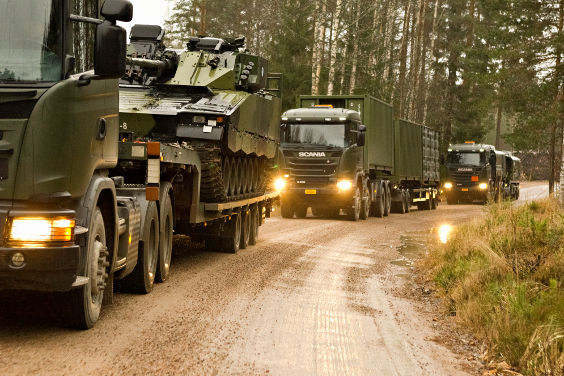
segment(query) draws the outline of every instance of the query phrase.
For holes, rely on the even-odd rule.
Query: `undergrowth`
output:
[[[557,199],[549,198],[516,207],[507,202],[486,206],[486,215],[467,225],[454,229],[446,243],[434,246],[422,262],[423,266],[428,270],[442,294],[447,298],[448,309],[455,312],[462,324],[468,327],[494,350],[499,357],[528,375],[564,375],[564,213]]]

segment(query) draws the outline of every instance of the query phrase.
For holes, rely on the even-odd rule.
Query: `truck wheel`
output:
[[[241,235],[242,219],[240,213],[231,217],[231,219],[229,223],[230,229],[229,229],[233,236],[226,237],[224,238],[220,238],[220,240],[222,251],[233,254],[237,253],[239,249],[241,239]]]
[[[376,200],[371,203],[371,211],[370,215],[376,217],[383,217],[384,214],[385,200],[384,186],[382,182],[380,181],[379,181],[376,188]]]
[[[363,194],[361,202],[360,219],[366,220],[370,216],[371,198],[370,191],[367,185],[364,185]]]
[[[245,212],[241,212],[241,232],[239,249],[246,249],[249,244],[251,229],[252,224],[251,223],[251,214],[250,209]]]
[[[298,206],[295,211],[296,217],[301,218],[306,218],[307,215],[307,211],[308,207],[306,206]]]
[[[446,195],[447,205],[453,205],[458,203],[458,200],[456,196],[452,195]]]
[[[391,192],[390,188],[389,183],[390,182],[386,181],[384,183],[385,192],[384,203],[385,203],[383,216],[388,216],[391,210]]]
[[[88,282],[80,288],[69,292],[67,315],[68,324],[73,327],[79,329],[89,329],[93,327],[98,320],[102,304],[106,278],[108,277],[107,271],[109,264],[107,260],[108,253],[106,245],[106,237],[103,217],[100,208],[96,207],[90,227],[85,270],[85,275],[88,279]]]
[[[159,254],[156,275],[156,281],[162,283],[168,278],[170,267],[172,251],[173,233],[173,213],[171,199],[168,193],[169,193],[170,183],[161,184],[162,195],[160,203],[161,205],[160,212]]]
[[[435,210],[436,208],[436,202],[437,198],[435,196],[434,192],[431,192],[431,196],[429,201],[430,208],[431,210]]]
[[[347,218],[352,221],[358,221],[360,214],[361,207],[361,203],[360,190],[358,186],[356,188],[355,194],[352,201],[352,207],[347,208]]]
[[[251,208],[250,212],[251,218],[251,228],[248,245],[256,245],[258,237],[260,222],[260,214],[259,209],[257,205],[256,205]]]
[[[411,208],[411,194],[408,188],[405,192],[405,196],[404,207],[405,213],[409,213]]]
[[[127,276],[123,280],[121,284],[127,291],[135,293],[144,294],[151,292],[154,282],[156,273],[159,247],[159,236],[160,232],[159,225],[157,206],[153,200],[148,203],[143,230],[143,246],[139,250],[137,263],[133,271]]]
[[[281,214],[283,218],[290,219],[294,218],[294,208],[292,202],[287,198],[283,196],[281,196],[280,203]]]

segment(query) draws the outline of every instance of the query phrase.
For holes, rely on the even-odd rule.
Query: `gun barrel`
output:
[[[133,65],[138,66],[142,68],[153,69],[158,69],[165,70],[170,69],[169,63],[167,61],[159,60],[152,60],[140,58],[135,58],[127,57],[125,62],[129,65]]]

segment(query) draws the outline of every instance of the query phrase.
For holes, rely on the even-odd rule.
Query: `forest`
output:
[[[487,132],[495,130],[498,149],[502,139],[516,151],[548,152],[550,156],[550,190],[558,189],[562,160],[564,97],[562,58],[563,52],[564,0],[270,0],[175,0],[174,13],[165,25],[169,47],[182,47],[191,35],[223,37],[245,36],[247,49],[269,59],[269,71],[283,73],[283,108],[295,107],[295,96],[301,94],[368,94],[394,105],[395,116],[424,124],[441,131],[443,149],[449,144],[469,140],[482,142]],[[511,124],[511,132],[502,133],[501,127],[502,118]]]

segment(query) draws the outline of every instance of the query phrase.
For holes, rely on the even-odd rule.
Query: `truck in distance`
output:
[[[342,209],[350,220],[366,219],[370,216],[383,217],[392,212],[403,213],[409,211],[412,205],[417,205],[419,209],[435,209],[438,202],[439,171],[438,132],[426,127],[401,120],[393,120],[391,106],[367,95],[345,96],[298,96],[298,108],[287,111],[282,115],[281,134],[281,156],[279,164],[281,173],[277,183],[281,191],[281,211],[284,218],[305,217],[310,207],[314,216],[338,217]]]
[[[445,166],[444,183],[443,187],[448,204],[456,204],[460,202],[485,202],[489,199],[497,202],[500,199],[510,198],[519,199],[519,179],[521,172],[521,166],[519,158],[513,156],[508,152],[496,150],[494,146],[485,144],[476,144],[471,141],[461,144],[450,145],[445,156],[441,159]]]

